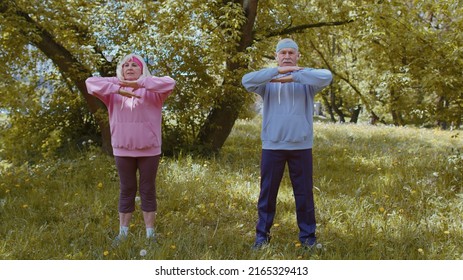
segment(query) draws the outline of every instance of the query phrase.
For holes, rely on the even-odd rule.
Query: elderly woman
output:
[[[119,212],[120,228],[119,235],[115,238],[114,243],[116,245],[127,237],[131,218],[135,208],[135,199],[137,191],[137,169],[139,173],[139,191],[141,199],[141,208],[146,228],[146,237],[151,241],[155,240],[154,225],[157,207],[155,181],[161,153],[161,114],[163,103],[172,92],[175,86],[175,81],[167,76],[161,77],[151,76],[146,64],[140,56],[133,54],[129,54],[120,60],[117,66],[117,77],[91,77],[86,80],[88,93],[100,99],[108,108],[111,136],[111,142],[120,180]]]

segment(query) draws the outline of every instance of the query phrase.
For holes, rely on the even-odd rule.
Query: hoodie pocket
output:
[[[262,131],[262,140],[266,141],[279,142],[294,142],[294,143],[306,141],[308,137],[310,127],[304,115],[275,115],[270,119],[264,127]]]
[[[112,147],[133,150],[145,149],[159,146],[159,140],[154,130],[149,122],[136,122],[132,123],[118,123],[111,129]]]

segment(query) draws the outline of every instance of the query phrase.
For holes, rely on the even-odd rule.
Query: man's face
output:
[[[300,55],[298,51],[292,48],[283,48],[277,53],[276,54],[276,59],[279,67],[286,66],[297,66],[297,63],[299,59]]]

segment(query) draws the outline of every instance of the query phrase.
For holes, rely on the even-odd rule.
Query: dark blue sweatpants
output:
[[[295,200],[297,223],[300,231],[299,236],[299,240],[303,243],[314,243],[316,226],[315,214],[313,194],[313,176],[312,149],[306,150],[262,150],[261,167],[261,179],[260,194],[258,202],[258,220],[256,228],[256,242],[265,241],[270,241],[270,229],[273,224],[276,210],[276,205],[277,195],[287,162]]]

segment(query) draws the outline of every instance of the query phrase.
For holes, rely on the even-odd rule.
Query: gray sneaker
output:
[[[267,239],[263,239],[265,240],[256,240],[252,246],[251,249],[254,250],[259,250],[265,247],[269,244],[269,240]]]
[[[157,243],[157,238],[156,234],[152,234],[151,236],[146,238],[146,245],[152,245]]]
[[[311,241],[313,242],[306,242],[302,244],[302,247],[309,250],[320,249],[322,249],[322,244],[315,241]]]
[[[118,235],[114,238],[112,242],[112,246],[113,248],[117,247],[123,242],[127,239],[127,235],[124,235],[120,234]]]

